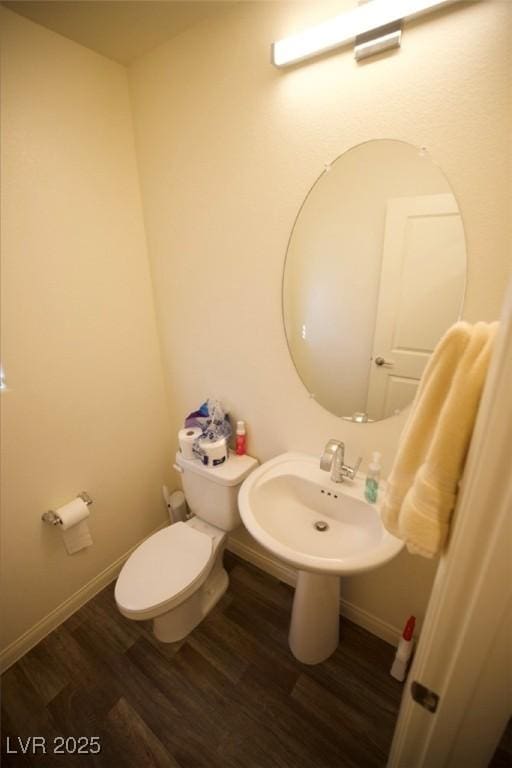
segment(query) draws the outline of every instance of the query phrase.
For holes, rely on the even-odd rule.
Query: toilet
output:
[[[241,483],[258,464],[257,460],[246,455],[238,456],[230,452],[228,460],[219,466],[205,466],[197,459],[186,459],[178,451],[175,467],[181,474],[186,501],[193,516],[185,522],[174,523],[150,536],[132,553],[122,568],[115,587],[115,598],[118,609],[126,617],[135,620],[153,620],[153,632],[161,642],[176,642],[186,637],[205,617],[226,591],[229,580],[223,565],[223,555],[228,532],[240,525],[237,498]]]

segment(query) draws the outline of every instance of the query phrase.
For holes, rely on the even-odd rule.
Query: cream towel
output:
[[[401,437],[394,465],[388,480],[381,508],[383,523],[389,531],[405,541],[409,551],[431,558],[441,551],[446,541],[449,525],[485,379],[498,323],[479,322],[473,326],[465,322],[459,322],[448,331],[436,347],[425,369],[407,422]]]

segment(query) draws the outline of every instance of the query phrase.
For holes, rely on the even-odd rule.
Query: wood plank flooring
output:
[[[153,638],[150,622],[133,622],[123,618],[116,609],[111,584],[5,673],[2,679],[3,766],[14,766],[79,766],[117,768],[373,768],[385,766],[403,686],[388,675],[395,649],[344,619],[339,649],[327,662],[311,667],[297,662],[288,649],[287,636],[293,590],[227,553],[225,563],[230,573],[230,589],[207,619],[182,643],[165,645]],[[54,754],[54,745],[69,737],[100,737],[100,754]],[[45,737],[47,754],[19,754],[20,745],[30,736]],[[63,746],[73,750],[72,740]]]

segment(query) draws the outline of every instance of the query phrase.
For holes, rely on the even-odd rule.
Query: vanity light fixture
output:
[[[381,34],[376,35],[377,40],[361,42],[365,45],[362,56],[360,51],[356,58],[360,59],[394,45],[399,45],[400,39],[399,25],[404,20],[459,2],[461,0],[373,0],[295,35],[272,43],[272,63],[277,67],[285,67],[348,44],[360,36],[365,36],[378,30]],[[361,41],[356,41],[359,49]],[[390,24],[395,27],[390,30]]]

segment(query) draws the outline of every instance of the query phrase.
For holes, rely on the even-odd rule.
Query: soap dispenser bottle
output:
[[[372,460],[369,465],[365,483],[365,497],[369,503],[376,503],[378,495],[378,491],[381,469],[380,460],[381,456],[380,452],[373,452]]]

